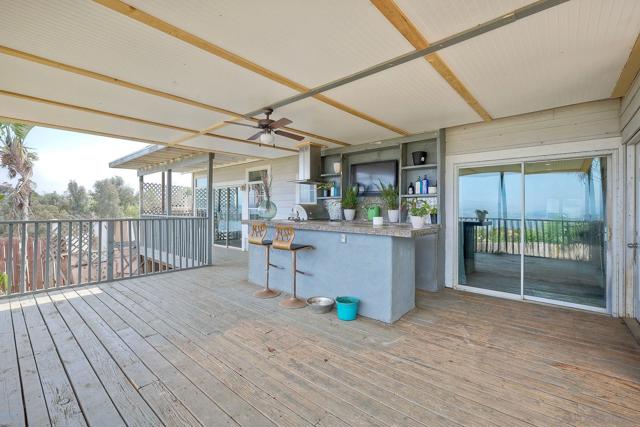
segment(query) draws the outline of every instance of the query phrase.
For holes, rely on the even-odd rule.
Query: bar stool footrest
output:
[[[265,299],[270,298],[274,298],[280,295],[282,293],[279,291],[267,288],[266,288],[255,292],[254,295],[255,297]]]
[[[279,305],[284,308],[291,309],[297,309],[306,307],[307,303],[303,300],[298,298],[291,297],[281,301]]]

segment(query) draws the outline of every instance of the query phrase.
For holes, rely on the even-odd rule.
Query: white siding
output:
[[[620,126],[622,130],[622,140],[624,144],[630,141],[637,142],[640,138],[640,78],[636,77],[629,91],[623,99],[621,103]]]
[[[608,99],[598,101],[556,108],[533,113],[499,119],[486,123],[478,123],[454,127],[446,130],[446,152],[447,156],[451,155],[535,146],[575,141],[606,138],[620,135],[620,99]]]
[[[265,160],[238,165],[216,168],[214,170],[214,185],[235,181],[246,181],[246,169],[270,165],[272,178],[272,199],[278,209],[276,218],[287,218],[291,209],[296,204],[296,184],[289,182],[297,178],[298,160],[297,155],[270,160]]]

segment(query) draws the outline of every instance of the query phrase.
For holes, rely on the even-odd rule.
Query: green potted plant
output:
[[[431,221],[431,224],[436,224],[437,222],[437,214],[438,210],[437,207],[434,206],[429,208],[429,212]]]
[[[1,274],[0,272],[0,292],[1,292],[6,295],[9,293],[9,286],[8,275],[6,272],[2,272]]]
[[[374,217],[380,217],[380,207],[378,204],[374,203],[369,203],[371,204],[368,204],[363,208],[364,212],[364,216],[366,216],[367,220],[372,221]]]
[[[488,211],[486,210],[482,210],[478,209],[476,210],[475,211],[476,215],[479,222],[484,222],[488,213]]]
[[[355,215],[358,203],[358,186],[354,186],[344,189],[344,193],[342,199],[342,205],[344,216],[347,221],[352,221],[355,217]]]
[[[318,188],[321,192],[322,196],[327,197],[331,196],[331,189],[333,186],[333,182],[328,182],[326,183],[322,183],[317,185]]]
[[[394,223],[398,222],[399,218],[399,211],[398,188],[391,184],[385,185],[380,179],[378,184],[376,184],[381,194],[381,198],[384,204],[387,209],[388,217],[389,222]]]
[[[409,214],[411,223],[413,228],[420,228],[424,227],[425,221],[425,216],[429,214],[430,210],[430,206],[425,202],[420,204],[417,199],[414,198],[407,201],[405,205],[408,209]]]

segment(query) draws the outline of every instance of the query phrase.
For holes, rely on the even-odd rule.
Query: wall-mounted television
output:
[[[356,164],[351,165],[350,178],[351,185],[358,185],[360,195],[376,195],[380,193],[378,186],[381,182],[385,185],[398,185],[398,160],[388,160],[386,161],[380,161]]]

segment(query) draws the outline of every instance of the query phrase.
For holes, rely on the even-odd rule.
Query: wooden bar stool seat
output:
[[[252,223],[249,235],[248,243],[255,245],[265,247],[265,288],[254,293],[254,296],[260,298],[273,298],[279,296],[280,292],[269,288],[269,271],[271,266],[276,267],[276,266],[270,263],[270,248],[273,241],[265,239],[267,232],[267,227],[266,223]]]
[[[301,271],[297,269],[297,259],[296,255],[299,250],[314,249],[314,247],[310,245],[293,243],[295,235],[295,231],[292,226],[276,225],[275,236],[271,245],[273,249],[289,251],[291,254],[291,259],[292,263],[291,267],[292,283],[292,288],[293,292],[291,297],[280,302],[280,306],[284,308],[302,308],[307,305],[305,301],[297,297],[297,281],[296,283],[297,274],[310,275],[309,273]]]

